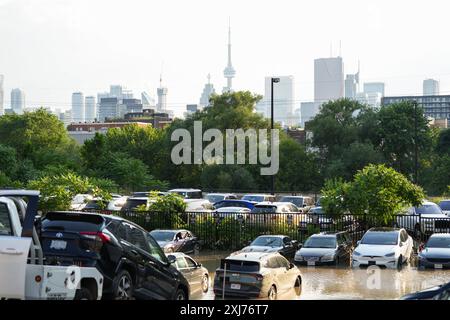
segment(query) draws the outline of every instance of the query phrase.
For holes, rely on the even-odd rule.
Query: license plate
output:
[[[443,265],[441,264],[435,264],[434,267],[436,269],[443,269]]]
[[[241,284],[231,284],[231,289],[236,290],[240,290],[241,288]]]
[[[376,261],[368,261],[368,265],[371,266],[372,265],[376,265]]]
[[[65,250],[67,246],[67,242],[66,241],[58,240],[52,240],[50,246],[51,249],[60,250]]]
[[[314,261],[307,261],[307,265],[310,266],[315,266],[316,262]]]

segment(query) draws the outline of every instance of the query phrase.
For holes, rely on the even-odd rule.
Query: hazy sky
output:
[[[155,96],[163,61],[163,83],[169,88],[168,101],[169,107],[181,113],[187,103],[197,103],[209,72],[217,91],[221,91],[225,83],[223,72],[226,62],[228,16],[232,23],[233,64],[237,72],[233,88],[263,93],[265,76],[275,74],[296,76],[296,101],[307,101],[313,98],[313,58],[330,56],[330,43],[333,43],[333,54],[338,55],[341,40],[346,73],[354,73],[360,59],[362,81],[386,81],[386,95],[409,94],[421,94],[423,78],[434,77],[441,80],[441,93],[450,93],[450,45],[448,41],[450,2],[446,0],[397,0],[393,1],[335,0],[293,1],[209,0],[125,0],[0,0],[0,73],[5,75],[5,103],[8,107],[11,88],[20,87],[26,92],[27,106],[40,105],[65,108],[70,107],[72,91],[82,91],[86,96],[108,90],[110,84],[122,84],[139,95],[144,90]]]

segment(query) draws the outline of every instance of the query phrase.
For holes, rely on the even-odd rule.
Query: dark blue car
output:
[[[247,208],[251,210],[254,208],[255,204],[254,202],[243,200],[233,200],[229,199],[231,200],[224,200],[214,203],[214,208],[217,209],[225,207],[240,207]]]

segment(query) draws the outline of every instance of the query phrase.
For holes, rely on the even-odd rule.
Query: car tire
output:
[[[336,266],[339,266],[340,262],[340,259],[338,255],[337,255],[335,259],[335,261],[334,261]]]
[[[295,288],[300,288],[302,285],[302,280],[300,276],[298,277],[297,278],[294,285]]]
[[[123,270],[119,272],[119,274],[114,278],[113,283],[113,299],[116,300],[128,300],[132,299],[133,295],[133,282],[131,276],[128,271],[124,270]]]
[[[188,300],[186,292],[182,288],[178,288],[175,296],[175,300]]]
[[[94,300],[94,296],[92,292],[86,288],[82,288],[77,290],[76,291],[75,295],[74,300]]]
[[[276,300],[277,298],[277,290],[275,286],[276,285],[272,285],[268,292],[268,300]]]
[[[207,293],[209,289],[209,276],[206,274],[205,274],[202,279],[202,291],[203,293]]]

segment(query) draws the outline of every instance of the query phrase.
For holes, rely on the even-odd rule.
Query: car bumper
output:
[[[335,258],[328,258],[324,259],[323,257],[303,257],[295,256],[294,259],[294,263],[300,265],[311,265],[309,266],[318,265],[330,265],[335,264],[336,261]]]
[[[372,258],[374,259],[368,258],[356,258],[356,260],[353,256],[352,261],[352,266],[353,268],[364,267],[373,266],[371,265],[389,268],[396,268],[397,266],[397,260],[395,257],[387,258],[382,257],[380,258]]]
[[[427,260],[421,259],[418,262],[418,267],[424,269],[450,269],[450,262],[431,262]]]

